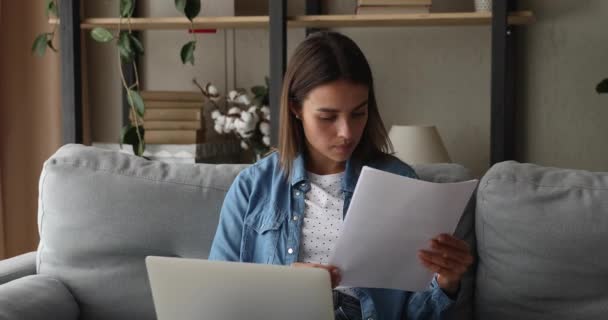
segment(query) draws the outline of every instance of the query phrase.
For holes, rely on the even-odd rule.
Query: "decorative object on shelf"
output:
[[[268,106],[268,78],[266,78],[266,86],[255,86],[251,88],[251,94],[243,89],[231,90],[226,97],[222,97],[216,87],[211,84],[207,84],[204,88],[195,81],[203,94],[207,97],[214,107],[214,109],[211,113],[214,129],[218,134],[225,135],[234,135],[240,142],[241,148],[245,150],[251,150],[255,156],[255,160],[259,160],[262,156],[270,151],[270,110]]]
[[[379,14],[404,14],[425,13],[429,13],[432,2],[431,0],[358,0],[358,4],[356,10],[356,15]]]
[[[450,158],[436,127],[431,125],[395,125],[390,128],[389,136],[394,148],[396,157],[409,164],[440,163],[446,163],[451,162]]]
[[[492,10],[492,0],[476,0],[474,1],[475,9],[478,12],[491,12]]]
[[[121,129],[120,138],[120,143],[131,144],[136,155],[143,156],[145,148],[145,129],[143,124],[137,120],[145,118],[145,105],[140,93],[140,86],[136,61],[138,56],[144,55],[144,48],[142,44],[133,32],[131,21],[135,8],[135,0],[120,0],[119,5],[119,22],[116,35],[104,27],[94,27],[90,33],[92,38],[99,42],[105,43],[116,40],[116,44],[120,61],[119,66],[121,81],[127,95],[127,100],[131,108],[130,113],[130,119],[135,119],[134,123],[130,123]],[[201,6],[200,0],[174,0],[176,9],[185,15],[190,22],[192,31],[194,29],[193,20],[200,12]],[[55,24],[52,32],[40,34],[34,41],[32,50],[35,54],[43,56],[47,47],[56,51],[52,43],[57,25]],[[194,64],[194,53],[196,46],[196,33],[192,32],[193,40],[185,44],[180,51],[180,56],[183,64],[189,63]],[[46,0],[46,7],[47,17],[58,16],[58,6],[56,0]],[[135,77],[134,83],[128,85],[123,72],[123,66],[132,66]],[[174,142],[175,140],[154,139],[158,134],[152,132],[153,142]],[[126,22],[127,30],[123,30],[123,18]],[[182,137],[184,133],[173,133]],[[190,131],[188,137],[193,136]]]
[[[141,94],[147,109],[143,119],[139,118],[137,122],[144,125],[143,126],[146,131],[146,143],[151,144],[194,144],[204,142],[205,138],[203,133],[205,128],[203,118],[204,97],[201,93],[192,91],[147,91],[142,91]],[[136,122],[131,117],[132,123]]]

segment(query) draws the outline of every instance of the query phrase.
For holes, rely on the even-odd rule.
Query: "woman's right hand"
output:
[[[328,271],[330,275],[332,289],[338,286],[341,281],[340,271],[337,267],[330,265],[325,265],[313,263],[302,263],[298,262],[291,265],[294,267],[307,267],[324,269]]]

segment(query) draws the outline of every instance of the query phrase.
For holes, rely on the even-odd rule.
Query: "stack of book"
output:
[[[203,133],[203,95],[199,92],[173,91],[142,91],[141,95],[144,101],[146,110],[144,114],[143,124],[145,131],[145,138],[146,144],[193,144],[200,143],[204,140]]]
[[[431,0],[358,0],[358,6],[357,4],[356,14],[362,15],[369,14],[401,14],[424,13],[430,13]]]

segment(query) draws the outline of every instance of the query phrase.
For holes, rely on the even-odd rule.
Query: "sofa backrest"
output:
[[[234,178],[246,165],[177,164],[151,161],[121,153],[77,145],[66,145],[59,150],[45,163],[40,181],[39,216],[40,243],[37,260],[37,272],[60,280],[69,288],[79,304],[82,319],[156,319],[143,258],[150,255],[206,258],[215,232],[223,199]],[[460,181],[468,178],[467,170],[456,164],[414,166],[421,179],[438,182]],[[472,230],[471,219],[462,230]]]
[[[37,272],[57,278],[64,282],[78,301],[82,319],[156,319],[143,259],[149,255],[206,258],[217,225],[218,215],[224,196],[233,180],[246,165],[172,164],[152,161],[116,152],[78,145],[66,145],[59,150],[45,163],[39,184],[39,225],[40,241],[37,260]]]
[[[477,319],[506,319],[604,319],[608,317],[608,253],[604,246],[608,241],[608,173],[594,173],[586,171],[551,168],[509,161],[494,165],[480,182],[477,195],[476,224],[477,243],[479,256],[475,294]]]

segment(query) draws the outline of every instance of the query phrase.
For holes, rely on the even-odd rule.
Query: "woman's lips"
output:
[[[352,144],[344,144],[342,145],[333,146],[335,150],[341,153],[346,153],[350,152],[352,148]]]

